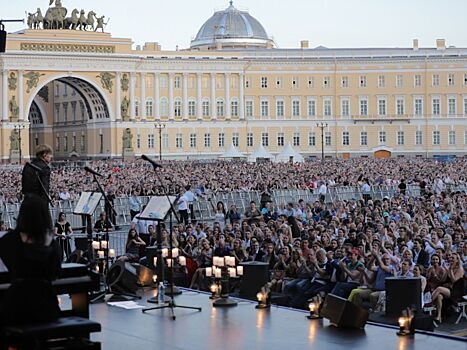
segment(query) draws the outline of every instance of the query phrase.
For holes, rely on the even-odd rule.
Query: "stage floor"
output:
[[[364,330],[343,330],[329,326],[328,320],[309,320],[305,317],[308,313],[273,306],[270,310],[257,310],[253,302],[240,300],[238,306],[230,308],[214,308],[207,294],[183,290],[183,294],[175,298],[176,302],[182,305],[203,307],[201,312],[177,308],[175,312],[177,319],[172,321],[170,309],[155,310],[144,313],[139,309],[127,310],[101,303],[91,305],[91,319],[100,322],[102,326],[102,333],[92,335],[93,340],[102,342],[104,350],[142,349],[249,349],[288,350],[303,349],[336,350],[353,348],[377,350],[390,349],[433,349],[466,350],[466,342],[417,333],[413,338],[396,336],[396,330],[367,324]],[[146,298],[152,296],[154,292],[148,289],[139,304],[150,307],[155,305],[146,303]]]

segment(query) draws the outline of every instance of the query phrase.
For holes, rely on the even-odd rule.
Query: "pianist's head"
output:
[[[36,195],[28,195],[22,202],[17,220],[17,225],[15,230],[20,233],[26,234],[32,242],[40,244],[44,243],[47,235],[51,234],[53,227],[51,218],[47,202],[38,196]]]

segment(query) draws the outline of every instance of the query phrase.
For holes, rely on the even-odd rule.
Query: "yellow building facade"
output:
[[[8,35],[6,53],[0,55],[1,80],[0,119],[0,156],[3,163],[33,156],[34,145],[45,142],[53,146],[56,159],[132,157],[144,154],[174,159],[216,158],[233,145],[245,155],[251,154],[261,144],[273,154],[279,154],[289,143],[305,157],[321,157],[323,138],[325,156],[342,158],[366,156],[424,156],[446,155],[465,156],[467,152],[467,49],[447,47],[444,40],[437,40],[433,48],[419,48],[415,39],[411,48],[347,49],[310,48],[305,40],[298,49],[277,49],[254,18],[232,6],[218,12],[204,24],[190,48],[178,51],[163,51],[156,42],[134,50],[130,39],[113,37],[108,33],[60,29],[29,29]],[[215,32],[219,18],[228,18],[236,34]],[[240,17],[251,22],[236,23]]]

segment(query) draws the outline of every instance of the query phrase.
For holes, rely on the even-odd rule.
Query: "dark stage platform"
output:
[[[434,349],[465,350],[467,346],[465,341],[449,339],[423,334],[416,334],[413,338],[397,337],[395,329],[366,324],[365,330],[342,330],[330,326],[327,320],[309,320],[305,317],[308,313],[273,306],[270,310],[257,310],[252,302],[240,300],[237,307],[229,308],[214,308],[208,295],[183,289],[183,294],[175,298],[179,304],[203,307],[202,312],[180,309],[175,310],[177,319],[173,322],[170,310],[158,311],[158,310],[142,313],[141,309],[129,310],[109,306],[104,303],[91,305],[91,319],[102,323],[102,333],[93,335],[92,340],[101,341],[105,350],[134,349],[198,349],[263,349],[274,350],[317,349],[321,350],[360,349],[382,350],[387,349],[421,349],[425,350]],[[144,297],[139,303],[146,306],[154,306],[154,304],[147,304]],[[145,297],[153,296],[153,291],[145,291]]]

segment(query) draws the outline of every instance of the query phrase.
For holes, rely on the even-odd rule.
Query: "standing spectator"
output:
[[[70,237],[73,233],[72,227],[66,218],[66,214],[60,211],[58,219],[54,227],[54,233],[59,244],[61,248],[61,257],[63,261],[65,256],[68,258],[71,253],[70,241]]]
[[[141,205],[141,200],[139,199],[137,190],[133,190],[131,195],[128,200],[130,212],[131,220],[138,214],[140,213]]]
[[[194,205],[193,205],[196,198],[195,194],[191,191],[191,187],[190,185],[186,185],[185,188],[185,193],[182,195],[187,199],[188,203],[188,208],[190,216],[191,222],[191,223],[195,224],[196,222],[196,220],[194,210]]]
[[[50,187],[50,183],[51,169],[49,165],[52,159],[53,154],[50,146],[44,144],[36,147],[36,158],[31,163],[33,166],[41,169],[40,171],[32,168],[31,166],[24,166],[22,174],[22,193],[26,196],[32,194],[36,194],[46,202],[48,202]]]
[[[178,204],[178,209],[180,217],[180,222],[183,222],[186,227],[189,223],[189,202],[187,197],[183,194],[179,197]]]
[[[318,190],[319,198],[321,203],[324,203],[325,201],[326,196],[327,192],[327,188],[326,183],[327,182],[323,181],[320,186]]]
[[[369,180],[366,178],[365,177],[363,185],[361,187],[362,196],[365,203],[366,205],[368,202],[371,198],[371,189],[369,184]]]

